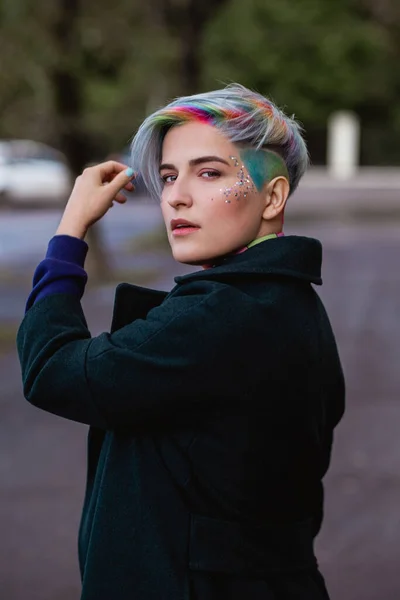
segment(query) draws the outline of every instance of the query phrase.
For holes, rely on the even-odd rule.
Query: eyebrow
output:
[[[228,162],[222,158],[214,155],[204,156],[189,160],[189,166],[193,167],[204,163],[213,162],[219,162],[229,166],[231,165]],[[160,171],[167,169],[176,170],[176,167],[172,164],[168,163],[164,163],[160,165],[159,170]]]

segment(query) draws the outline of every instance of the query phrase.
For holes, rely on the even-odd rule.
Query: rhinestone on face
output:
[[[250,177],[249,173],[246,172],[244,163],[241,166],[236,156],[230,156],[229,158],[234,162],[234,166],[239,167],[239,171],[236,173],[238,180],[232,187],[223,189],[222,187],[219,192],[222,192],[226,198],[225,203],[231,203],[231,200],[227,200],[232,193],[238,202],[242,197],[246,198],[249,193],[255,189],[254,185]]]

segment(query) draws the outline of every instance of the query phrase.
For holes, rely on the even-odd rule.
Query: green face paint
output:
[[[276,153],[270,150],[255,150],[248,148],[241,150],[240,155],[258,191],[261,191],[265,183],[270,181],[276,177],[282,176],[289,180],[287,168],[283,159]]]

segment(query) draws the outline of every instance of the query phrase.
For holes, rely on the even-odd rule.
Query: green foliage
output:
[[[250,86],[271,97],[281,106],[290,112],[295,112],[302,121],[324,125],[329,114],[335,109],[346,108],[358,109],[364,103],[382,103],[392,92],[392,74],[387,71],[390,42],[387,32],[375,22],[361,18],[349,0],[283,0],[276,2],[265,0],[248,0],[245,4],[239,0],[233,0],[210,26],[204,46],[204,82],[207,88],[214,88],[216,81],[237,81]]]
[[[150,105],[156,103],[163,103],[170,93],[164,73],[172,72],[176,53],[176,44],[167,39],[168,35],[151,16],[145,6],[137,1],[115,0],[112,4],[103,0],[81,0],[78,20],[68,32],[69,38],[68,52],[63,52],[59,39],[64,25],[58,21],[63,0],[49,3],[45,0],[10,0],[2,6],[0,14],[0,45],[2,49],[0,72],[0,137],[27,137],[57,144],[57,117],[50,74],[53,69],[62,67],[76,78],[83,98],[83,114],[79,126],[85,135],[102,140],[103,149],[115,150],[126,144]]]
[[[3,0],[0,6],[0,137],[25,137],[57,144],[60,131],[79,130],[97,152],[95,160],[126,145],[144,116],[184,89],[194,85],[197,75],[182,84],[182,73],[201,68],[201,89],[211,89],[231,81],[239,81],[271,97],[289,113],[295,113],[311,135],[316,131],[319,141],[330,112],[342,108],[353,109],[362,117],[363,125],[377,132],[381,128],[400,131],[400,110],[398,103],[400,84],[400,17],[397,0],[386,0],[383,4],[372,0],[257,0],[188,0],[116,0],[112,3],[107,0]],[[80,104],[78,122],[71,119],[62,123],[54,98],[54,73],[57,69],[72,75]],[[373,152],[374,160],[384,161],[385,148],[390,149],[390,161],[396,154],[397,144],[388,141]],[[64,23],[72,6],[79,9],[70,23]]]

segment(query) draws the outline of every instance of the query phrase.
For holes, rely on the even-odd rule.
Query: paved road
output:
[[[400,598],[400,371],[398,364],[400,353],[400,228],[397,224],[376,226],[324,225],[296,226],[298,233],[315,235],[325,241],[324,264],[324,285],[321,292],[335,328],[347,378],[348,404],[346,416],[337,431],[332,467],[326,481],[327,498],[325,523],[317,545],[321,565],[331,591],[332,600],[396,600]],[[63,421],[34,409],[22,401],[16,357],[10,356],[0,362],[2,389],[0,402],[0,526],[2,533],[0,545],[0,597],[6,600],[73,600],[79,598],[79,588],[75,539],[82,499],[85,471],[85,427]],[[98,314],[93,325],[95,332],[108,326],[109,319],[109,297],[97,305]],[[172,273],[166,272],[162,282],[166,287],[172,284]],[[296,225],[288,223],[287,232],[294,231]]]
[[[24,308],[26,296],[35,266],[44,257],[48,242],[56,231],[61,215],[61,210],[44,210],[35,210],[1,211],[0,219],[0,320],[17,321]],[[120,257],[127,242],[142,234],[154,230],[155,226],[161,222],[161,213],[157,204],[149,200],[131,202],[123,206],[117,205],[109,212],[99,225],[106,247],[112,258]]]
[[[39,260],[45,251],[49,240],[55,233],[62,214],[61,210],[42,209],[44,210],[3,210],[0,214],[0,265],[18,264],[22,262],[29,263]],[[115,205],[99,223],[108,248],[112,251],[116,250],[127,240],[139,234],[153,229],[155,224],[160,222],[161,216],[158,206],[152,201],[131,201],[124,205]]]

